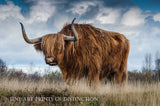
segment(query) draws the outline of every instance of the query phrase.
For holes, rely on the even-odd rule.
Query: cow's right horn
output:
[[[26,34],[23,24],[20,22],[22,30],[22,34],[25,41],[30,44],[40,43],[42,41],[42,37],[37,38],[33,39],[29,39]]]
[[[72,20],[71,27],[72,32],[73,30],[74,36],[70,36],[64,35],[63,34],[64,40],[69,41],[78,41],[79,39],[78,33],[77,32],[74,26],[74,22],[76,18],[75,18]]]

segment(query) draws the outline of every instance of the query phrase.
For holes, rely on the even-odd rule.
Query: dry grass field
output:
[[[133,83],[129,83],[124,87],[120,87],[116,85],[108,84],[101,84],[96,88],[98,89],[91,88],[86,84],[84,80],[75,83],[75,84],[71,85],[67,85],[65,82],[61,81],[50,82],[45,80],[41,80],[37,81],[36,82],[23,80],[21,81],[14,79],[10,80],[7,78],[0,80],[0,104],[3,105],[34,105],[89,105],[110,106],[160,106],[160,83],[155,83],[153,84],[137,82]]]

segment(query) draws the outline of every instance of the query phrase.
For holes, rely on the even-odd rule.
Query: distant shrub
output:
[[[62,81],[63,80],[62,75],[59,71],[55,71],[55,72],[48,73],[44,75],[43,74],[43,78],[46,80],[53,81]]]
[[[131,82],[138,82],[136,81],[147,82],[151,83],[154,82],[158,82],[158,81],[155,77],[155,75],[156,73],[149,71],[128,71],[128,81]]]
[[[0,76],[2,76],[6,75],[7,71],[6,73],[7,70],[7,67],[5,62],[1,59],[0,60]]]

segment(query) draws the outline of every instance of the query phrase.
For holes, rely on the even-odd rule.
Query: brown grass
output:
[[[4,97],[8,98],[13,96],[17,97],[22,96],[20,97],[37,96],[42,96],[46,97],[50,96],[53,97],[57,96],[64,97],[81,97],[85,96],[90,97],[97,97],[99,101],[81,101],[75,102],[74,100],[73,104],[86,104],[84,105],[91,104],[101,105],[118,106],[116,105],[125,106],[160,106],[160,97],[159,99],[160,93],[160,83],[155,83],[153,84],[137,82],[133,83],[129,83],[124,87],[120,87],[116,85],[110,84],[100,84],[98,88],[97,89],[91,88],[85,83],[85,80],[79,81],[72,85],[68,85],[64,82],[50,82],[43,80],[37,82],[27,81],[11,80],[5,79],[1,79],[0,82],[0,93],[1,99],[0,103],[4,101],[6,101],[2,98]],[[56,104],[61,102],[65,103],[62,101],[58,101],[60,102],[55,101],[53,102],[52,100],[51,104]],[[13,92],[17,92],[20,91],[20,94],[15,93]],[[42,103],[44,104],[49,102],[44,102]],[[6,102],[11,104],[12,102]],[[64,102],[68,104],[70,102]],[[18,102],[13,102],[15,103],[17,103]],[[32,104],[31,101],[30,104]],[[36,104],[38,103],[33,103]]]

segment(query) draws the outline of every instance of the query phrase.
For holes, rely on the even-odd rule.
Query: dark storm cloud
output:
[[[157,5],[160,5],[160,0],[150,0],[150,3]]]
[[[130,0],[105,0],[104,3],[105,6],[112,7],[122,7],[122,8],[126,7],[137,6],[134,4],[135,3]]]
[[[64,0],[58,0],[61,2],[66,2],[64,3],[68,5],[65,6],[70,6],[70,4],[77,3],[79,3],[83,1],[87,1],[96,2],[94,1],[99,2],[105,3],[104,4],[105,6],[114,7],[121,7],[126,6],[124,7],[129,6],[136,6],[135,3],[130,0],[67,0],[67,2]],[[159,0],[154,0],[157,1]]]
[[[149,10],[153,12],[154,11],[160,11],[160,7],[159,9],[160,4],[160,0],[132,0],[135,4],[139,6],[143,11]]]
[[[86,12],[86,13],[81,16],[80,18],[84,19],[88,20],[86,19],[91,19],[95,18],[95,17],[99,11],[100,7],[99,9],[99,6],[90,6]]]
[[[33,5],[35,5],[38,0],[37,1],[31,0],[21,0],[20,2],[21,4],[26,6],[29,7]]]
[[[6,4],[6,1],[4,0],[0,0],[0,4]]]
[[[137,6],[130,0],[103,0],[105,1],[101,0],[57,0],[59,1],[55,0],[46,0],[47,1],[45,2],[50,2],[50,4],[56,7],[56,11],[57,13],[66,14],[69,16],[75,17],[79,17],[81,19],[91,19],[95,18],[95,15],[96,17],[98,13],[100,8],[108,7],[109,8],[124,8],[128,7],[128,8],[133,6]],[[23,16],[28,17],[30,16],[31,7],[35,5],[39,2],[41,1],[45,1],[45,0],[19,0],[19,4],[16,5],[19,5],[21,8],[21,14],[22,12]],[[83,2],[91,2],[96,4],[94,5],[89,5],[86,10],[84,14],[79,15],[75,13],[71,13],[73,12],[71,11],[68,12],[66,11],[72,8],[76,5],[80,5]],[[51,17],[54,18],[54,17],[55,16]],[[49,19],[52,20],[54,19]],[[16,3],[15,1],[14,3]],[[83,8],[82,6],[81,8]]]
[[[68,1],[63,0],[59,0],[59,3],[53,4],[56,5],[58,11],[64,13],[62,14],[66,14],[66,9],[67,10],[71,9],[72,8],[76,5],[79,5],[84,2],[91,2],[96,4],[94,5],[89,5],[85,13],[80,15],[74,14],[70,12],[67,13],[68,14],[72,15],[70,16],[75,16],[80,18],[83,19],[92,19],[96,17],[99,12],[100,9],[103,8],[125,8],[124,11],[126,11],[131,7],[136,7],[135,3],[130,0],[66,0]],[[56,1],[51,1],[54,2]]]

